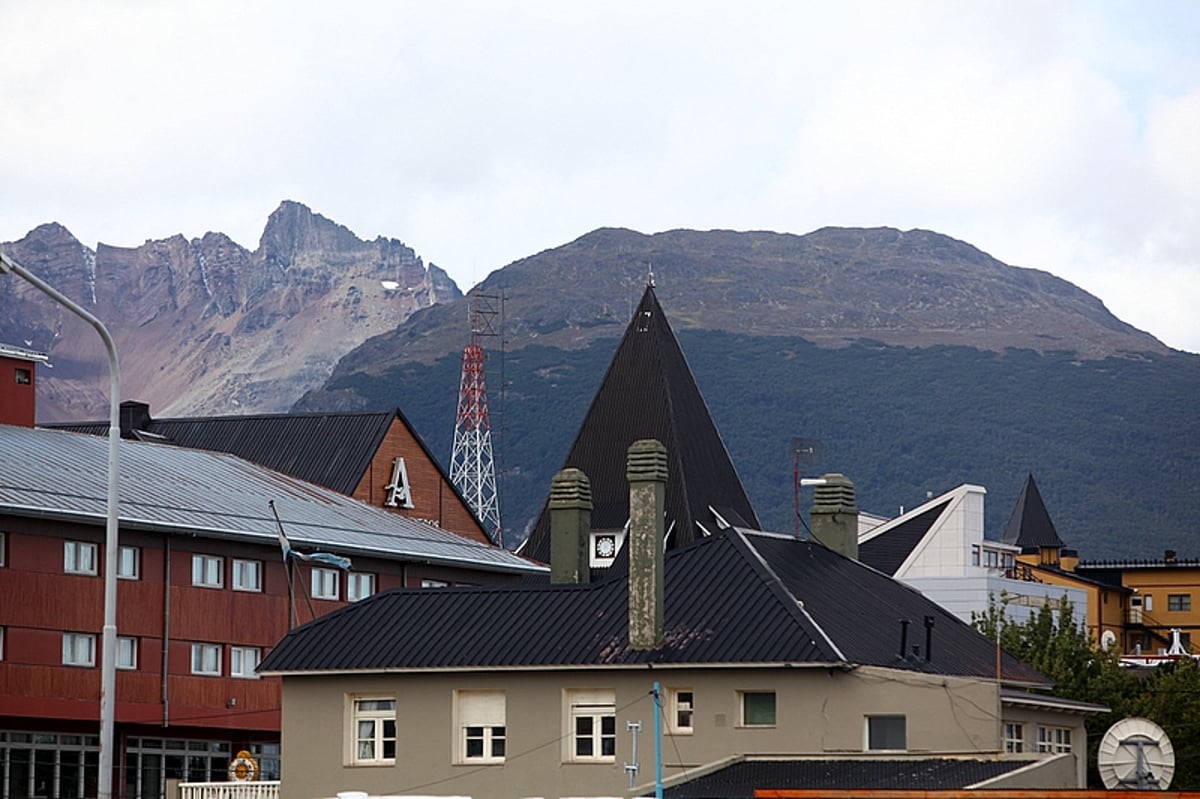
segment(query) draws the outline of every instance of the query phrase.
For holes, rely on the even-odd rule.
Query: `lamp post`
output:
[[[98,799],[110,799],[112,794],[113,750],[115,706],[116,618],[118,539],[118,445],[120,437],[119,405],[120,401],[119,370],[115,345],[109,332],[96,317],[0,251],[0,273],[14,273],[91,325],[99,334],[107,351],[110,373],[110,422],[107,472],[108,476],[104,589],[104,618],[102,631],[100,709],[100,741],[98,787]]]

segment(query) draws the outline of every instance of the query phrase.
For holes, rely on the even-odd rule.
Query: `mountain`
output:
[[[257,249],[252,253],[218,232],[188,241],[179,235],[128,249],[100,244],[93,252],[58,223],[43,224],[18,241],[0,245],[15,260],[99,318],[114,337],[120,365],[123,396],[148,402],[156,415],[282,412],[307,390],[322,385],[339,359],[371,336],[390,330],[416,309],[462,296],[447,274],[431,263],[427,268],[413,250],[395,239],[360,240],[350,231],[295,202],[285,201],[269,217]],[[0,340],[50,354],[49,367],[39,372],[39,422],[108,417],[108,366],[100,338],[87,324],[21,280],[0,280],[0,303],[15,311],[0,318]],[[399,285],[391,291],[380,285],[384,279]]]
[[[795,522],[789,441],[796,436],[821,439],[826,460],[808,471],[841,471],[856,481],[861,509],[891,515],[966,481],[988,487],[986,529],[998,538],[1028,473],[1036,474],[1058,529],[1084,556],[1153,555],[1197,541],[1192,519],[1200,518],[1200,440],[1193,399],[1200,394],[1200,356],[1177,352],[1114,317],[1097,298],[1046,272],[1007,266],[969,245],[929,231],[827,229],[804,235],[677,231],[650,236],[608,228],[511,264],[488,277],[478,290],[503,298],[502,336],[485,340],[506,541],[518,540],[537,511],[592,398],[651,269],[656,291],[760,518],[769,529],[791,531]],[[461,349],[469,334],[462,300],[417,311],[395,330],[367,341],[340,361],[328,383],[297,402],[296,410],[376,408],[399,403],[435,453],[449,458]]]

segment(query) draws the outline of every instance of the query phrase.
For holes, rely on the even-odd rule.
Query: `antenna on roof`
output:
[[[794,536],[799,539],[799,527],[801,522],[799,492],[804,471],[801,467],[819,465],[823,458],[823,448],[820,440],[807,438],[793,437],[789,444],[789,452],[791,456],[793,469],[794,505]]]

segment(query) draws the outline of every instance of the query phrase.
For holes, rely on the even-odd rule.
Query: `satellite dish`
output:
[[[1105,734],[1098,748],[1098,770],[1106,789],[1167,790],[1173,777],[1175,760],[1173,746],[1163,730],[1155,722],[1139,717],[1129,717],[1116,722]]]
[[[1105,630],[1101,636],[1100,643],[1102,650],[1108,651],[1116,644],[1116,634],[1111,630]]]

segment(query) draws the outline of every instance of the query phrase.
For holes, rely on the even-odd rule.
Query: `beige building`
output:
[[[815,760],[828,772],[904,760],[909,773],[963,773],[935,784],[905,787],[1081,788],[1087,783],[1084,714],[1104,709],[1050,697],[1045,679],[913,589],[823,544],[781,535],[730,528],[663,555],[663,494],[667,460],[658,442],[636,442],[628,463],[631,520],[624,572],[601,581],[381,593],[291,632],[263,662],[262,672],[283,676],[282,796],[301,799],[354,790],[374,795],[423,795],[487,797],[632,796],[653,792],[658,749],[665,786],[716,778],[733,764],[766,758],[790,765],[797,774]],[[585,581],[591,488],[582,473],[569,469],[557,476],[549,504],[555,523],[552,573]],[[852,485],[837,480],[813,508],[814,538],[831,543],[847,536],[855,520]],[[790,788],[796,784],[743,785],[746,797],[756,788]],[[787,766],[771,779],[786,784]]]

